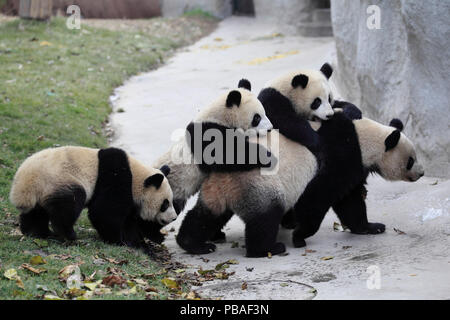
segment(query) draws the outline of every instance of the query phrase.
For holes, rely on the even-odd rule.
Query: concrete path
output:
[[[386,223],[386,234],[374,236],[363,236],[333,230],[333,223],[338,221],[333,212],[329,212],[319,232],[307,241],[307,250],[292,248],[289,230],[280,230],[280,238],[287,246],[288,255],[256,259],[245,258],[243,223],[235,216],[226,227],[227,243],[219,244],[216,253],[200,256],[186,254],[175,244],[174,237],[184,215],[166,229],[175,228],[175,232],[170,232],[165,244],[175,254],[175,258],[195,268],[211,269],[217,264],[233,258],[240,262],[226,270],[237,272],[228,279],[205,283],[197,292],[206,296],[241,299],[450,299],[450,182],[426,177],[415,183],[387,182],[377,177],[369,179],[368,212],[370,221]],[[308,38],[281,36],[277,28],[249,18],[233,17],[222,22],[214,33],[176,55],[164,66],[154,71],[134,77],[117,90],[112,98],[115,111],[121,108],[124,112],[112,114],[112,124],[116,131],[113,145],[122,147],[141,160],[151,163],[171,146],[171,134],[177,129],[183,130],[199,109],[206,105],[220,93],[237,85],[238,80],[244,77],[251,81],[255,92],[259,91],[266,81],[288,70],[299,67],[317,68],[334,57],[334,44],[332,38]],[[247,289],[242,289],[243,282],[247,282]]]

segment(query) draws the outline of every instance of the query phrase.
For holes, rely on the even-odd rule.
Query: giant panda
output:
[[[173,221],[177,216],[172,204],[173,195],[168,181],[165,177],[170,171],[169,167],[163,166],[160,170],[145,166],[122,150],[117,148],[97,149],[69,146],[42,150],[26,159],[15,174],[10,194],[10,201],[20,212],[20,228],[23,234],[32,236],[45,238],[53,234],[49,229],[49,221],[56,236],[72,240],[77,239],[73,226],[83,209],[87,206],[89,218],[103,240],[109,243],[122,244],[137,247],[141,246],[145,237],[160,243],[163,239],[159,231],[161,227]]]
[[[286,73],[268,82],[258,95],[258,98],[263,105],[267,115],[273,124],[274,128],[279,130],[281,134],[307,147],[312,151],[316,151],[320,143],[318,134],[312,129],[310,124],[307,120],[321,120],[325,121],[332,117],[334,113],[334,108],[343,108],[346,115],[351,119],[361,119],[361,112],[355,105],[334,100],[332,91],[328,80],[331,76],[333,71],[332,67],[326,62],[319,70],[305,69],[297,70]]]
[[[196,162],[201,170],[206,173],[214,171],[223,172],[244,171],[256,168],[269,167],[275,165],[270,158],[270,153],[261,145],[247,142],[251,135],[264,135],[273,128],[260,101],[251,92],[251,83],[246,79],[241,79],[238,84],[238,88],[222,95],[199,113],[193,121],[188,124],[186,131],[187,142]],[[215,157],[208,160],[205,155],[208,151]],[[255,152],[255,157],[251,159],[251,152]],[[220,145],[214,145],[217,139]]]
[[[201,159],[194,158],[194,150],[197,142],[202,152],[209,143],[202,134],[199,141],[194,141],[196,128],[200,128],[204,133],[206,129],[216,129],[225,137],[224,130],[233,129],[244,134],[250,130],[262,135],[273,127],[267,116],[261,103],[251,91],[251,83],[245,79],[241,79],[238,84],[238,88],[229,91],[221,95],[211,103],[201,110],[195,118],[188,125],[186,129],[186,139],[182,139],[173,144],[169,151],[162,155],[152,166],[159,167],[167,163],[171,169],[168,179],[174,194],[174,208],[179,213],[183,210],[187,199],[198,191],[204,178],[211,172],[230,172],[250,170],[256,168],[270,167],[276,165],[276,159],[264,148],[258,145],[258,154],[263,155],[252,164],[247,157],[243,163],[206,163]],[[247,155],[251,144],[246,141],[245,154]],[[239,150],[234,149],[235,156]]]
[[[321,139],[321,152],[323,156],[318,158],[307,148],[287,138],[276,131],[272,131],[269,135],[279,135],[278,171],[273,175],[261,175],[257,170],[235,173],[212,173],[202,183],[198,200],[194,208],[186,214],[176,238],[178,244],[189,253],[204,254],[215,250],[215,245],[209,241],[226,223],[233,214],[237,214],[245,222],[246,244],[246,256],[251,257],[260,257],[285,252],[284,244],[276,241],[279,225],[284,214],[293,207],[298,225],[293,234],[294,245],[298,247],[306,245],[304,239],[317,231],[324,216],[330,207],[334,209],[342,223],[356,233],[378,233],[384,231],[384,224],[368,223],[363,191],[368,173],[376,173],[388,180],[416,181],[425,173],[418,162],[413,144],[400,130],[402,126],[399,120],[391,121],[392,126],[386,126],[366,118],[351,120],[341,112],[336,112],[330,120],[314,124]]]

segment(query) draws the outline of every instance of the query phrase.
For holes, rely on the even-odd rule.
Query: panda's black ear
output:
[[[230,108],[234,106],[233,105],[239,106],[241,102],[241,94],[239,91],[233,90],[228,95],[226,101],[226,107]]]
[[[398,130],[394,130],[385,140],[385,148],[386,146],[385,152],[392,149],[398,144],[400,137],[400,131]]]
[[[250,91],[251,91],[251,82],[250,84],[249,80],[245,79],[241,79],[238,84],[238,88],[244,88]]]
[[[320,70],[326,77],[328,80],[331,77],[333,70],[330,64],[327,63],[323,64],[323,65]]]
[[[403,130],[404,126],[401,120],[397,118],[394,118],[390,121],[389,126],[393,127],[397,129],[401,132]]]
[[[164,179],[164,175],[160,174],[161,173],[157,173],[153,175],[148,177],[144,182],[144,187],[147,188],[151,186],[155,186],[157,190],[160,187]]]
[[[297,75],[292,79],[291,84],[293,88],[298,88],[296,87],[300,86],[304,89],[305,89],[307,85],[309,80],[308,76],[307,76],[303,74],[298,74],[300,75]]]
[[[160,169],[160,170],[164,175],[165,176],[167,177],[170,172],[170,167],[167,165],[163,165]]]

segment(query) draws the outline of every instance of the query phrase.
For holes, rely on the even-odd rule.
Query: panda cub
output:
[[[172,145],[170,149],[155,162],[152,166],[159,167],[167,163],[171,167],[171,172],[167,177],[172,188],[174,196],[173,202],[176,212],[179,213],[184,209],[187,199],[198,192],[203,181],[210,172],[230,172],[245,171],[255,168],[271,167],[277,164],[277,159],[261,145],[256,145],[258,157],[255,162],[246,157],[240,164],[234,156],[232,163],[221,162],[206,163],[202,157],[198,158],[194,157],[196,146],[200,146],[200,156],[211,143],[204,134],[196,136],[194,130],[199,129],[203,133],[210,128],[214,128],[224,136],[223,132],[230,127],[237,135],[237,140],[241,139],[240,134],[244,134],[250,130],[263,136],[272,126],[261,103],[251,91],[251,83],[243,78],[239,83],[237,88],[222,95],[203,109],[187,127],[186,132],[186,138],[178,141]],[[245,147],[238,149],[236,143],[233,150],[235,155],[244,150],[246,156],[249,150],[254,150],[255,145],[245,141]],[[185,154],[189,155],[189,159],[185,159]],[[226,149],[224,153],[226,160],[227,150]],[[225,141],[225,145],[232,141]]]
[[[122,149],[110,148],[101,150],[74,146],[61,147],[45,149],[27,158],[15,174],[9,199],[20,211],[20,227],[23,234],[32,236],[45,238],[53,234],[49,229],[49,221],[54,233],[69,240],[77,239],[73,227],[83,208],[88,207],[89,218],[103,240],[109,243],[124,244],[135,247],[144,246],[144,237],[160,243],[164,239],[159,231],[161,227],[173,221],[177,216],[172,204],[172,192],[166,177],[170,170],[166,165],[160,170],[148,167],[128,155]]]
[[[270,159],[271,153],[262,146],[248,141],[252,134],[257,135],[264,135],[273,128],[260,101],[251,92],[251,83],[245,79],[240,79],[238,88],[222,95],[206,108],[201,111],[194,120],[187,126],[186,133],[187,141],[195,160],[201,170],[206,173],[214,171],[219,172],[248,171],[256,168],[275,166],[275,159]],[[212,154],[214,159],[206,159],[208,149]],[[220,142],[219,148],[214,148],[216,142]]]
[[[235,213],[245,222],[245,244],[247,257],[265,257],[268,253],[277,254],[285,251],[284,243],[277,242],[278,227],[284,214],[293,208],[297,225],[293,235],[294,246],[300,247],[305,245],[305,238],[313,235],[318,229],[327,211],[332,207],[343,224],[350,228],[353,233],[362,234],[376,234],[384,231],[384,225],[380,223],[372,223],[368,221],[364,194],[366,179],[369,173],[379,173],[384,179],[391,180],[416,181],[424,174],[422,166],[417,161],[414,145],[400,130],[402,126],[399,120],[392,121],[389,127],[368,119],[351,120],[341,112],[336,112],[330,120],[314,124],[323,144],[324,159],[320,160],[307,148],[285,137],[277,131],[271,131],[269,135],[277,135],[279,139],[279,167],[275,175],[261,175],[257,170],[231,173],[212,173],[203,181],[198,200],[194,208],[186,214],[176,239],[178,244],[189,253],[204,254],[215,250],[215,245],[209,241],[227,222]]]
[[[342,108],[347,116],[351,119],[361,119],[361,111],[355,106],[347,102],[335,101],[328,81],[332,74],[333,70],[329,64],[325,63],[320,70],[307,70],[309,69],[298,70],[284,74],[267,83],[266,87],[259,93],[258,98],[263,105],[268,117],[272,122],[275,129],[279,129],[280,133],[288,138],[297,142],[307,147],[312,151],[316,151],[319,147],[319,135],[312,129],[310,123],[306,120],[328,120],[333,116],[334,112],[333,108]]]

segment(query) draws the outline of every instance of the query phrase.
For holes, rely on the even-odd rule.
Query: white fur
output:
[[[333,97],[330,85],[328,80],[320,70],[299,69],[282,75],[267,83],[265,88],[271,88],[275,89],[290,100],[292,103],[296,112],[307,119],[312,120],[316,117],[326,121],[328,116],[332,116],[334,112],[329,101],[330,96],[333,103]],[[296,76],[302,74],[308,76],[308,82],[305,89],[300,86],[293,88],[292,83],[292,79]],[[311,109],[311,105],[316,98],[320,98],[322,103],[319,108],[315,110]]]

